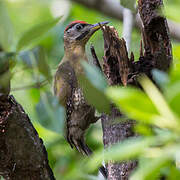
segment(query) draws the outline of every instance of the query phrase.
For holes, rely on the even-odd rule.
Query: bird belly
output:
[[[90,126],[90,124],[95,122],[97,118],[95,116],[95,109],[86,102],[82,92],[81,88],[75,88],[73,91],[72,96],[68,102],[67,105],[67,139],[71,146],[71,147],[75,146],[78,151],[84,154],[88,154],[87,147],[86,143],[85,145],[84,137],[86,129]]]

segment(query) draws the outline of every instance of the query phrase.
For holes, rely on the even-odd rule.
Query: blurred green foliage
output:
[[[156,83],[160,83],[160,85],[162,92],[146,77],[140,78],[140,83],[143,87],[144,91],[130,87],[123,88],[125,87],[107,88],[107,94],[109,97],[129,118],[137,120],[137,124],[135,128],[136,132],[144,136],[137,138],[130,138],[122,143],[116,145],[104,153],[104,157],[110,157],[115,160],[139,159],[139,165],[132,175],[130,179],[135,180],[155,180],[165,175],[169,179],[179,179],[180,177],[179,165],[180,159],[179,153],[180,143],[180,110],[179,112],[180,100],[180,63],[179,50],[180,46],[176,46],[174,49],[174,56],[175,62],[169,74],[154,71],[154,78]],[[94,159],[95,160],[101,162],[101,156],[96,155],[90,162],[90,166]],[[163,81],[159,81],[159,75]]]
[[[128,139],[113,146],[103,151],[97,151],[95,155],[89,160],[85,167],[91,171],[93,171],[100,165],[102,161],[114,160],[115,162],[133,159],[138,159],[139,161],[137,169],[131,174],[130,179],[135,180],[156,180],[164,176],[168,179],[180,179],[180,157],[179,153],[180,145],[180,109],[179,111],[180,103],[180,45],[175,44],[173,50],[174,58],[174,62],[168,74],[155,69],[153,71],[153,77],[157,84],[159,85],[160,89],[155,86],[147,77],[141,77],[139,81],[143,89],[142,90],[132,87],[110,87],[106,88],[106,94],[116,105],[129,119],[133,119],[137,121],[134,130],[142,136],[129,138]],[[117,119],[115,123],[126,120],[124,118],[120,119]],[[96,105],[97,107],[98,102],[97,100]]]
[[[180,15],[179,10],[180,4],[179,0],[174,0],[168,1],[170,0],[164,0],[165,8],[165,15],[169,18],[177,22],[180,22]]]
[[[0,0],[0,44],[4,51],[3,56],[7,57],[9,53],[13,53],[10,59],[7,58],[10,63],[11,77],[11,92],[23,107],[29,116],[40,136],[44,142],[48,152],[49,161],[57,179],[65,180],[96,179],[92,176],[87,176],[87,172],[91,172],[96,173],[98,164],[102,161],[102,134],[100,122],[92,126],[87,133],[87,142],[92,149],[98,152],[88,164],[86,159],[70,148],[64,139],[63,130],[64,112],[63,108],[58,105],[56,100],[52,95],[52,77],[58,64],[63,56],[64,51],[63,44],[63,35],[64,29],[69,22],[73,20],[84,20],[90,23],[94,23],[107,20],[117,29],[121,36],[122,30],[122,23],[110,17],[105,16],[98,12],[85,7],[81,5],[64,0]],[[180,43],[173,42],[174,63],[170,75],[164,74],[160,72],[154,72],[155,78],[163,90],[163,97],[149,80],[142,81],[146,94],[136,89],[131,88],[107,89],[107,85],[101,74],[95,69],[85,66],[87,77],[84,81],[94,88],[94,96],[98,91],[100,95],[95,104],[96,108],[100,111],[104,108],[108,111],[109,102],[108,98],[112,99],[129,117],[138,120],[136,130],[140,133],[144,134],[144,137],[130,140],[114,147],[107,152],[105,157],[110,157],[119,160],[140,157],[140,166],[134,174],[132,179],[142,179],[146,177],[150,179],[155,175],[161,173],[170,176],[175,179],[180,176],[174,164],[174,159],[178,158],[177,148],[180,146],[178,137],[179,129],[179,101],[180,53]],[[91,43],[94,44],[99,60],[103,55],[103,41],[102,32],[98,31],[91,39],[87,46],[88,59],[92,59],[89,51]],[[179,11],[179,0],[169,1],[165,0],[165,11],[167,16],[172,19],[180,22]],[[133,30],[131,48],[135,55],[135,59],[139,58],[140,34],[138,30]],[[154,96],[161,99],[157,102],[164,104],[156,104],[153,100]],[[167,111],[156,107],[160,105],[165,106]],[[103,97],[105,98],[104,104],[98,104]],[[98,83],[93,81],[96,73]],[[152,129],[148,125],[154,125],[157,127]],[[154,90],[150,93],[148,88],[154,88]],[[132,103],[132,98],[136,103]]]
[[[137,10],[135,6],[136,4],[136,0],[120,0],[120,4],[124,7],[129,9],[133,12],[137,12],[135,11]]]

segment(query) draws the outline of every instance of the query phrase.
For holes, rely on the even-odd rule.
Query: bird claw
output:
[[[69,137],[68,135],[67,138],[66,138],[68,143],[69,143],[72,149],[73,149],[73,145],[72,136]]]
[[[91,149],[87,146],[85,142],[84,141],[82,133],[81,136],[76,136],[72,135],[69,131],[67,135],[67,140],[71,147],[71,148],[75,147],[78,151],[79,152],[84,155],[89,156],[93,153],[92,152]],[[101,173],[102,173],[105,178],[107,178],[107,172],[106,170],[102,165],[99,169]]]
[[[78,151],[79,152],[83,154],[84,155],[85,155],[89,156],[92,152],[89,148],[85,143],[83,139],[77,139],[72,137],[74,136],[70,135],[67,137],[68,144],[69,143],[72,149],[74,146]]]
[[[84,141],[80,141],[81,145],[81,146],[83,150],[86,154],[88,156],[92,154],[92,152],[90,148],[86,145]]]
[[[84,155],[85,155],[85,153],[80,145],[80,144],[79,140],[74,140],[73,142],[75,147],[78,151]]]

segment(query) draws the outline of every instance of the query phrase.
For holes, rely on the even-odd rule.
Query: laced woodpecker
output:
[[[88,61],[85,51],[85,46],[88,41],[93,34],[102,26],[109,22],[103,22],[95,24],[89,24],[83,21],[74,21],[69,24],[66,28],[64,32],[64,49],[65,53],[63,58],[59,64],[54,78],[54,94],[58,97],[60,104],[64,106],[66,110],[66,138],[71,147],[75,147],[78,151],[89,156],[92,152],[85,142],[84,139],[85,132],[91,123],[95,123],[98,119],[95,115],[95,109],[87,103],[84,97],[81,89],[78,84],[78,78],[77,80],[78,75],[84,75],[83,69],[80,61]],[[105,170],[101,166],[100,170],[103,175],[105,175]]]

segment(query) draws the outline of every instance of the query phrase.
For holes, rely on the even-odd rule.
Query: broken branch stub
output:
[[[130,72],[132,64],[132,61],[133,57],[132,53],[131,56],[132,58],[130,59],[128,58],[128,54],[125,40],[123,38],[121,39],[119,38],[118,33],[114,27],[106,26],[105,25],[102,29],[104,38],[104,55],[103,59],[104,61],[103,65],[104,73],[108,79],[109,85],[115,85],[122,84],[125,86],[127,85],[128,75]]]
[[[114,27],[105,26],[102,28],[104,39],[104,44],[103,71],[107,79],[110,86],[115,85],[122,85],[127,86],[129,80],[129,76],[133,71],[134,56],[132,52],[129,59],[127,50],[126,43],[124,39],[120,39],[116,30]],[[103,115],[101,119],[102,120],[103,136],[103,140],[105,148],[109,147],[113,144],[117,143],[135,135],[133,129],[135,122],[136,121],[128,120],[125,122],[113,123],[115,119],[121,117],[121,114],[117,108],[113,106],[110,115]],[[110,160],[106,165],[108,172],[108,179],[120,179],[124,180],[128,178],[133,169],[137,166],[137,160],[131,160],[133,161],[115,163]]]
[[[102,73],[102,69],[97,56],[93,45],[91,45],[90,50],[91,48],[91,52],[93,59],[93,63]]]

